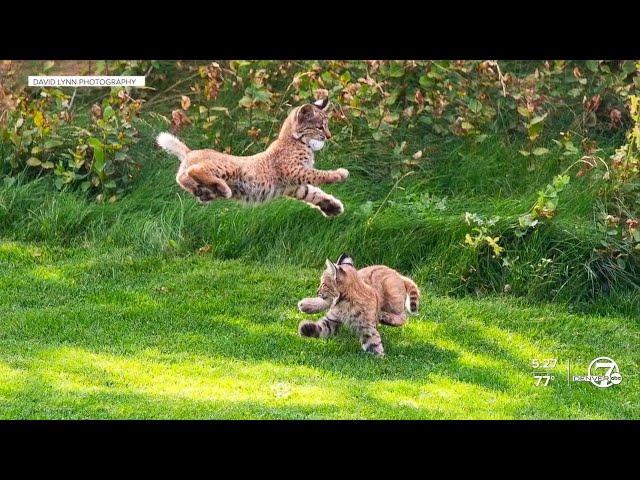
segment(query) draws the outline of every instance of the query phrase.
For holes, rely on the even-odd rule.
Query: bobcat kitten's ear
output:
[[[314,104],[315,105],[322,110],[325,111],[327,110],[329,106],[329,102],[328,98],[323,98],[315,101]]]
[[[354,266],[354,264],[352,258],[346,253],[342,253],[339,258],[337,262],[338,265],[342,265],[347,264],[353,266]]]
[[[330,274],[335,276],[336,270],[336,266],[328,259],[326,259],[326,264],[327,270]]]
[[[327,270],[331,276],[332,276],[334,281],[338,282],[338,276],[344,272],[340,266],[335,264],[331,260],[327,259],[325,263],[326,263],[327,267]]]
[[[314,112],[313,107],[311,104],[304,104],[298,111],[297,116],[297,120],[298,122],[302,122],[311,120],[314,116]]]

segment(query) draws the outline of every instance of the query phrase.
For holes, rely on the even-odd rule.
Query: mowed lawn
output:
[[[504,296],[456,299],[424,293],[420,312],[404,328],[380,327],[387,354],[382,360],[362,353],[354,336],[345,330],[331,340],[304,339],[297,335],[297,324],[306,316],[296,311],[297,300],[314,294],[320,272],[314,269],[231,260],[216,260],[207,252],[147,256],[124,248],[89,245],[67,248],[0,240],[0,417],[8,419],[180,418],[209,419],[331,419],[604,418],[640,418],[640,383],[637,376],[640,333],[639,319],[621,314],[600,315],[571,313],[565,306],[526,303]],[[584,374],[591,359],[605,355],[617,361],[624,379],[620,385],[602,390],[586,383],[566,382],[569,361],[575,374]],[[559,365],[551,372],[555,377],[548,387],[535,387],[530,361],[557,357]]]

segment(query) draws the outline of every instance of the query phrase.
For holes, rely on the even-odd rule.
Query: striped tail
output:
[[[420,297],[420,293],[419,289],[415,283],[410,279],[406,277],[403,277],[407,294],[406,304],[405,305],[408,311],[412,313],[417,313],[419,304]]]

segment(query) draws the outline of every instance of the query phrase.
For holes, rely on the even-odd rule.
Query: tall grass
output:
[[[175,159],[159,151],[152,143],[156,133],[166,127],[162,123],[144,120],[140,126],[142,139],[132,152],[145,166],[128,194],[115,203],[98,204],[73,191],[57,192],[48,178],[29,181],[23,176],[0,182],[0,234],[3,238],[85,247],[100,245],[125,246],[144,254],[187,255],[209,245],[216,258],[321,267],[325,258],[334,258],[344,251],[353,255],[359,265],[383,263],[416,276],[429,290],[456,295],[508,292],[513,295],[579,302],[602,294],[591,269],[599,234],[593,217],[598,205],[597,185],[588,178],[574,178],[562,195],[556,219],[520,239],[514,234],[513,225],[532,206],[537,192],[570,162],[552,154],[535,160],[534,168],[501,138],[490,138],[481,144],[463,142],[427,145],[429,154],[413,172],[402,179],[402,159],[391,156],[381,143],[337,141],[318,154],[318,168],[347,167],[352,173],[347,183],[325,188],[345,202],[345,215],[329,220],[301,203],[283,199],[258,207],[243,206],[229,201],[218,201],[203,207],[175,186]],[[503,259],[493,259],[488,251],[472,251],[462,243],[470,228],[464,221],[464,212],[501,217],[494,230],[506,249]],[[444,209],[424,208],[415,197],[426,192],[444,199]],[[621,272],[612,282],[619,288],[634,288],[628,273]],[[192,147],[202,146],[203,140],[196,131],[186,131],[183,137]],[[419,135],[402,133],[417,148],[421,142]]]

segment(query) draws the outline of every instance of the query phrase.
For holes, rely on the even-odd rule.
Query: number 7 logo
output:
[[[605,388],[620,383],[622,378],[619,372],[618,366],[615,361],[608,357],[599,357],[594,359],[589,366],[589,376],[596,376],[596,373],[591,370],[606,369],[604,375],[598,375],[604,377],[601,380],[591,379],[592,384],[600,388]]]

